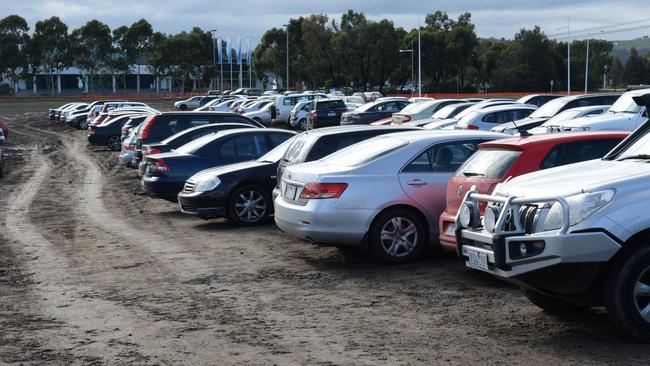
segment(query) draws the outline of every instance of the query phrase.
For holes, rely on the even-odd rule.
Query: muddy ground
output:
[[[396,266],[377,265],[362,253],[344,253],[336,249],[316,247],[285,236],[272,223],[256,228],[238,228],[223,220],[206,221],[182,215],[174,204],[141,196],[135,171],[118,166],[114,152],[86,147],[85,133],[50,122],[42,111],[2,116],[10,122],[11,134],[4,148],[8,158],[7,175],[0,179],[0,362],[9,364],[212,365],[245,364],[263,365],[490,364],[635,364],[650,365],[650,347],[624,337],[617,332],[602,309],[594,309],[577,318],[563,319],[547,315],[531,304],[512,286],[467,269],[453,255],[430,254],[419,263]]]

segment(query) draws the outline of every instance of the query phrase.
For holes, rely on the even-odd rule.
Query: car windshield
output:
[[[366,164],[380,157],[405,146],[408,144],[406,141],[386,136],[382,136],[364,141],[350,146],[335,153],[330,155],[322,160],[332,164],[353,167]]]
[[[628,95],[623,95],[618,98],[610,108],[608,112],[619,113],[633,113],[635,114],[640,112],[643,107],[636,104],[636,103],[632,98],[632,96]]]
[[[553,125],[560,122],[571,120],[579,116],[581,112],[580,110],[569,109],[564,111],[549,119],[544,125],[549,126]]]
[[[289,146],[297,137],[292,137],[279,145],[258,159],[259,162],[269,162],[273,163],[277,162],[282,158]]]
[[[351,103],[364,104],[365,102],[363,98],[354,96],[348,96],[350,97],[346,97],[345,99],[347,103]]]
[[[407,106],[398,113],[402,114],[415,114],[420,113],[431,107],[433,103],[429,102],[421,102],[417,103],[413,103]]]
[[[443,107],[439,110],[435,113],[434,113],[432,117],[438,119],[445,119],[450,118],[464,109],[468,107],[469,106],[462,107],[454,104]]]
[[[473,111],[459,119],[458,118],[459,124],[469,123],[482,114],[480,111]]]
[[[177,152],[183,154],[192,154],[207,143],[215,139],[218,133],[206,135],[192,141],[191,141],[175,150]]]
[[[529,118],[546,118],[555,116],[568,102],[563,98],[558,98],[548,102],[544,104],[531,114],[530,113]]]
[[[499,148],[487,148],[480,149],[467,160],[456,172],[454,176],[467,177],[479,177],[493,179],[502,178],[507,171],[521,154],[521,151]]]

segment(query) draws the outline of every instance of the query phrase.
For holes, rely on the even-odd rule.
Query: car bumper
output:
[[[457,248],[460,255],[467,260],[466,265],[471,268],[481,270],[502,278],[510,278],[545,269],[562,264],[573,263],[595,263],[608,261],[620,250],[621,246],[617,241],[605,232],[600,231],[590,232],[575,232],[562,234],[557,231],[553,231],[522,235],[495,235],[484,230],[463,229],[457,231]],[[517,251],[522,244],[529,244],[534,242],[543,243],[543,249],[536,254],[520,258]],[[469,256],[485,255],[487,259],[487,268],[478,266],[470,261]]]
[[[337,199],[325,200],[311,200],[304,206],[296,205],[286,201],[279,195],[274,201],[275,221],[280,230],[292,236],[305,240],[322,244],[328,244],[354,246],[362,245],[370,223],[375,214],[374,210],[352,209],[339,209],[334,206]]]
[[[182,212],[187,214],[196,215],[205,218],[215,218],[224,217],[226,214],[226,207],[225,197],[219,194],[215,194],[214,192],[180,192],[177,197],[178,203]]]
[[[132,161],[133,155],[133,151],[131,150],[129,151],[121,152],[119,155],[119,162],[121,165],[130,166]]]
[[[146,176],[142,178],[141,183],[143,189],[147,195],[151,197],[160,198],[173,202],[177,202],[177,194],[183,189],[184,181],[174,181],[161,177],[154,177]]]
[[[107,143],[107,136],[95,134],[90,134],[86,137],[90,145],[97,146],[105,146]]]
[[[450,214],[445,211],[441,216],[439,222],[439,242],[443,249],[447,250],[456,251],[455,221],[455,215]]]

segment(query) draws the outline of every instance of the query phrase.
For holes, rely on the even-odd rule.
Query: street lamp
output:
[[[289,28],[289,24],[283,24],[284,27],[286,27],[286,79],[285,83],[286,85],[286,89],[289,90]]]
[[[215,29],[208,30],[212,34],[213,62],[213,66],[217,67],[216,66],[216,57],[215,34],[217,31],[216,27]],[[215,85],[216,83],[216,79],[214,76],[212,79],[212,88],[216,89]]]
[[[410,53],[411,55],[411,80],[412,88],[411,86],[412,96],[414,93],[414,67],[414,57],[413,40],[410,49],[402,49],[398,51],[401,53]]]

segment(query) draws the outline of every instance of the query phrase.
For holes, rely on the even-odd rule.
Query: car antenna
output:
[[[526,130],[521,130],[513,120],[512,122],[513,124],[517,130],[520,134],[520,136],[529,136],[532,134]]]

